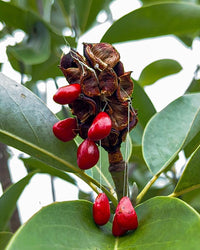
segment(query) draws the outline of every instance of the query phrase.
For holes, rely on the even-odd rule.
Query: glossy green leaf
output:
[[[60,70],[58,66],[60,63],[61,51],[57,51],[57,52],[52,51],[52,52],[49,58],[43,63],[35,65],[32,65],[31,72],[32,80],[34,81],[43,80],[47,80],[48,78],[55,79],[56,77],[63,76],[63,74],[61,70]]]
[[[137,229],[133,235],[131,244],[129,246],[130,249],[136,247],[136,249],[147,250],[151,249],[153,250],[166,249],[166,250],[170,249],[174,250],[179,249],[187,250],[185,249],[198,249],[199,245],[200,237],[200,217],[198,213],[185,203],[179,199],[164,197],[156,197],[151,199],[136,207],[136,211],[138,215],[140,228]],[[119,244],[119,249],[125,248],[127,241],[125,237],[120,240],[122,240],[123,244]]]
[[[118,20],[107,30],[102,39],[102,41],[107,42],[114,43],[147,38],[166,35],[172,34],[177,35],[182,35],[190,33],[199,32],[200,30],[200,6],[195,4],[187,3],[177,3],[170,2],[166,3],[160,3],[152,5],[148,5],[135,10],[129,13]]]
[[[30,90],[42,100],[45,102],[46,102],[46,93],[45,93],[38,88],[38,84],[39,86],[38,82],[36,82],[31,80],[29,81],[28,81],[22,84],[24,85],[24,86]],[[46,84],[45,82],[44,84]]]
[[[94,197],[93,192],[85,192],[80,189],[79,190],[78,195],[78,199],[82,200],[86,200],[89,201],[94,202]]]
[[[57,48],[62,45],[65,45],[65,41],[63,37],[62,30],[56,30],[38,14],[28,8],[22,8],[11,3],[7,2],[0,1],[0,21],[6,24],[9,29],[21,29],[28,34],[38,22],[44,27],[45,33],[43,31],[38,40],[37,37],[32,35],[28,40],[29,41],[24,40],[24,44],[21,44],[14,47],[9,47],[7,51],[8,56],[10,61],[13,68],[18,71],[33,76],[32,80],[45,80],[48,78],[53,78],[57,76],[62,75],[60,71],[57,67],[59,63],[61,52],[57,53]],[[72,47],[76,47],[75,37],[65,37],[68,42]],[[25,64],[26,63],[32,64],[41,62],[42,60],[45,63],[35,64],[33,68],[29,65]],[[50,36],[48,40],[46,35],[47,32]],[[9,14],[13,18],[8,18]],[[49,46],[51,42],[51,52]],[[28,55],[31,51],[32,56]],[[20,2],[21,4],[23,5],[24,3]],[[33,30],[32,34],[35,34]],[[29,5],[28,3],[25,4]]]
[[[32,83],[41,80],[46,80],[50,78],[55,78],[63,75],[62,71],[60,70],[58,66],[60,62],[61,51],[56,52],[58,53],[52,51],[50,57],[43,63],[32,65],[22,65],[16,57],[15,58],[12,52],[11,54],[9,50],[7,50],[7,55],[10,62],[12,66],[16,71],[23,72],[28,75],[31,75],[32,79]]]
[[[98,14],[103,10],[104,11],[108,10],[109,8],[109,4],[114,0],[98,0],[100,1],[93,0],[89,0],[90,4],[89,5],[89,13],[87,17],[87,21],[85,24],[85,27],[82,29],[84,32],[91,28],[97,21],[96,19]],[[82,17],[83,23],[85,19],[86,21],[85,15],[84,13],[83,19]],[[78,1],[78,2],[80,6],[80,1]],[[87,1],[84,1],[84,5],[86,2]],[[82,11],[83,13],[83,10]]]
[[[126,139],[123,143],[122,141],[121,148],[121,150],[123,158],[127,163],[130,159],[132,152],[132,142],[131,138],[129,134],[127,134]]]
[[[42,2],[42,11],[38,10],[41,12],[42,12],[42,16],[44,20],[48,22],[50,21],[51,11],[53,1],[45,0],[40,1]]]
[[[192,94],[183,96],[177,99],[171,103],[165,108],[160,112],[155,115],[149,122],[145,129],[143,137],[143,155],[147,165],[154,175],[155,174],[162,172],[175,158],[181,149],[185,147],[200,131],[200,93],[195,93],[197,94]]]
[[[160,3],[169,2],[169,0],[139,0],[144,4],[153,4]],[[199,2],[199,0],[173,0],[173,2],[177,2],[182,3],[180,2],[194,3],[198,4]]]
[[[31,220],[19,229],[10,242],[7,249],[19,249],[23,250],[27,248],[32,249],[44,250],[49,249],[87,249],[91,249],[98,246],[98,247],[103,246],[105,250],[109,244],[110,240],[112,240],[112,236],[102,232],[104,231],[96,226],[93,220],[92,215],[92,203],[85,201],[70,201],[66,202],[56,203],[49,206],[45,207],[33,216]]]
[[[37,64],[41,63],[45,61],[49,58],[51,52],[50,47],[50,35],[48,30],[44,25],[44,24],[40,22],[36,22],[31,28],[31,29],[27,38],[26,36],[23,41],[20,43],[13,46],[8,46],[7,49],[7,53],[11,53],[19,61],[25,64],[30,65]]]
[[[193,79],[188,88],[186,91],[186,93],[191,93],[200,92],[200,79]]]
[[[13,212],[16,207],[16,203],[19,197],[23,191],[25,187],[29,182],[29,181],[31,178],[36,172],[32,172],[22,179],[8,188],[2,195],[0,198],[0,229],[1,231],[4,230]]]
[[[194,151],[198,146],[199,145],[200,137],[200,130],[199,132],[188,144],[184,149],[185,156],[188,158]],[[189,86],[186,91],[186,93],[193,93],[200,92],[200,79],[197,79],[193,78]],[[197,70],[198,72],[198,67]]]
[[[9,241],[13,235],[12,233],[8,232],[0,232],[0,250],[5,250],[5,248]]]
[[[55,31],[56,30],[59,33],[61,31],[65,28],[70,26],[69,20],[68,16],[65,16],[63,10],[61,2],[57,1],[54,1],[51,10],[51,14],[50,21],[51,25]]]
[[[72,1],[68,0],[62,0],[62,4],[64,9],[66,13],[65,14],[71,21],[71,28],[75,29],[78,34],[78,35],[82,34],[90,28],[91,28],[94,23],[96,22],[96,18],[98,14],[102,9],[103,11],[107,5],[112,1],[110,0],[97,0],[99,1],[91,0],[87,0],[83,1],[77,0]]]
[[[56,203],[46,207],[41,210],[29,220],[26,224],[22,226],[12,238],[7,247],[6,250],[17,249],[23,250],[26,249],[36,249],[40,250],[53,249],[116,249],[149,249],[147,250],[168,249],[198,249],[200,242],[200,215],[185,203],[178,199],[165,197],[156,197],[145,202],[136,208],[139,221],[139,226],[137,230],[119,238],[115,238],[111,233],[111,222],[107,223],[105,226],[101,227],[96,226],[92,217],[92,203],[85,201],[72,201]]]
[[[29,154],[55,167],[63,170],[75,172],[80,170],[73,165],[76,165],[76,144],[72,141],[65,143],[58,140],[54,135],[52,131],[52,127],[58,120],[54,115],[40,99],[25,87],[16,83],[16,82],[1,74],[0,75],[0,140],[5,143]]]
[[[19,0],[11,0],[10,2],[14,5],[15,5],[23,9],[28,9],[34,11],[34,12],[38,12],[38,5],[36,1]]]
[[[21,29],[28,33],[29,29],[30,21],[32,21],[30,17],[33,15],[29,15],[29,22],[27,22],[27,11],[20,8],[10,3],[4,2],[5,1],[0,1],[0,21],[5,22],[5,23],[8,27],[12,27],[17,29]],[[7,17],[10,16],[10,18]],[[34,22],[36,19],[33,21]]]
[[[135,162],[139,163],[137,162],[144,164],[145,164],[145,162],[143,158],[142,150],[142,146],[140,145],[133,144],[132,149],[132,153],[130,158],[130,162],[137,163]]]
[[[141,126],[144,130],[144,128],[149,120],[156,112],[155,108],[152,103],[145,91],[138,83],[138,82],[134,80],[134,88],[132,104],[134,108],[135,109],[137,110],[139,123],[140,123]]]
[[[17,5],[12,1],[12,2],[8,2],[0,1],[0,20],[4,23],[9,27],[11,27],[15,29],[20,29],[24,31],[28,34],[29,34],[32,27],[36,22],[41,22],[50,30],[51,30],[50,25],[46,22],[44,20],[37,12],[36,9],[37,8],[34,3],[32,3],[25,1],[23,4],[21,0]],[[23,8],[23,5],[27,5],[25,6]]]
[[[137,81],[133,79],[134,83],[134,90],[132,98],[132,104],[135,110],[137,111],[138,115],[138,122],[135,128],[130,132],[130,136],[133,143],[133,145],[130,160],[132,162],[144,162],[143,157],[141,153],[141,148],[143,132],[145,127],[147,123],[150,119],[156,112],[155,108],[152,103],[145,91],[143,87],[141,87]]]
[[[195,150],[199,145],[200,139],[200,130],[199,133],[187,144],[184,148],[184,152],[187,159]]]
[[[85,171],[86,173],[100,183],[101,183],[101,185],[106,187],[108,189],[113,191],[111,192],[114,192],[113,187],[114,186],[113,181],[108,169],[109,167],[108,154],[103,148],[99,146],[99,160],[95,166]],[[80,136],[77,136],[75,139],[77,145],[80,145],[83,140]]]
[[[187,164],[181,177],[178,182],[176,187],[174,191],[175,196],[176,194],[188,191],[195,189],[200,188],[200,144],[199,146],[192,155]]]
[[[114,185],[113,180],[109,171],[109,167],[108,152],[104,150],[105,149],[99,147],[100,155],[99,161],[98,162],[96,166],[86,171],[87,173],[103,185],[104,185],[113,192],[114,192]],[[127,135],[125,142],[124,141],[121,145],[121,152],[124,160],[128,162],[131,156],[132,148],[132,142],[130,136]]]
[[[108,169],[109,168],[108,153],[101,147],[99,147],[99,160],[95,166],[94,167],[87,170],[86,171],[87,174],[92,177],[104,186],[108,188],[109,190],[113,189],[113,181]],[[79,144],[83,141],[80,137],[76,137],[79,138]]]
[[[46,0],[41,0],[39,4],[37,1],[18,0],[11,0],[10,2],[13,4],[18,6],[23,9],[27,9],[33,12],[33,11],[42,16],[44,20],[49,21],[50,17],[52,1]]]
[[[46,173],[51,175],[52,176],[58,177],[66,181],[71,183],[72,184],[76,185],[76,181],[70,176],[65,172],[58,169],[52,167],[32,157],[26,158],[24,158],[20,157],[20,158],[23,162],[28,171],[39,171],[41,173]]]
[[[86,172],[88,175],[92,177],[104,186],[108,188],[113,194],[114,192],[114,185],[112,177],[109,171],[109,167],[108,152],[99,146],[99,149],[100,155],[98,163],[93,168],[86,170]],[[121,150],[124,159],[125,159],[128,161],[131,156],[132,146],[132,142],[130,136],[127,136],[127,137],[126,141],[122,143]],[[79,145],[82,141],[83,140],[79,137],[76,137],[76,140]]]
[[[198,35],[195,33],[193,34],[189,34],[179,35],[178,38],[187,46],[191,48],[193,43],[194,38]]]
[[[20,29],[24,31],[25,33],[29,34],[31,30],[35,23],[40,22],[47,28],[50,33],[51,37],[51,45],[54,47],[65,44],[63,37],[62,31],[58,32],[55,32],[55,31],[50,24],[50,23],[46,22],[42,17],[35,12],[31,11],[28,9],[21,8],[9,2],[0,1],[0,21],[6,24],[8,28],[16,29]]]
[[[9,29],[7,26],[3,25],[2,29],[0,31],[0,39],[2,39],[6,37],[6,35],[10,34],[12,31],[12,29]]]
[[[194,209],[200,213],[200,201],[199,203],[200,197],[200,189],[196,189],[194,190],[189,192],[182,195],[181,198],[184,201],[194,208]]]
[[[31,66],[29,65],[25,65],[19,62],[16,57],[14,57],[13,53],[9,53],[9,50],[5,51],[7,52],[7,56],[10,63],[13,69],[21,73],[23,72],[25,74],[30,75],[31,73]]]
[[[88,170],[86,170],[86,173],[92,177],[100,183],[106,187],[110,190],[112,190],[114,186],[113,181],[108,169],[109,168],[108,153],[102,148],[101,150],[99,147],[99,149],[101,156],[101,157],[96,165],[92,168]],[[100,162],[101,160],[101,164]]]
[[[138,81],[142,86],[149,85],[153,84],[154,83],[158,80],[164,77],[168,76],[172,74],[178,73],[182,68],[180,64],[176,61],[171,59],[160,59],[162,60],[155,61],[145,67],[141,73]]]
[[[132,143],[137,145],[141,145],[142,143],[142,137],[144,129],[141,125],[140,121],[139,120],[135,128],[130,132],[130,136],[132,140]]]

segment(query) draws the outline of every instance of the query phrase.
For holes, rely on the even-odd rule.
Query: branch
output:
[[[108,153],[110,166],[109,167],[109,171],[111,175],[115,185],[118,201],[124,196],[128,195],[128,179],[127,165],[125,161],[124,162],[123,157],[119,148],[114,152],[112,152]]]
[[[182,190],[178,192],[174,192],[167,196],[170,197],[178,197],[184,194],[189,192],[200,188],[200,184],[199,184],[192,186],[188,188]]]
[[[81,172],[83,173],[73,173],[77,176],[86,182],[93,190],[94,191],[98,194],[99,193],[96,187],[98,187],[102,189],[102,190],[108,197],[112,202],[115,207],[117,206],[117,201],[115,197],[105,188],[103,187],[105,186],[100,185],[100,183],[88,175],[83,171]]]
[[[153,176],[151,179],[146,185],[143,189],[139,194],[137,197],[136,202],[136,204],[139,204],[142,199],[147,192],[153,184],[158,178],[160,175],[160,174]]]
[[[9,156],[7,151],[7,147],[5,144],[1,143],[0,144],[0,178],[0,182],[2,186],[3,191],[4,191],[11,185],[12,185],[10,174],[9,172],[8,161]],[[10,230],[13,232],[15,232],[20,226],[21,225],[19,217],[18,209],[16,208],[10,220]]]

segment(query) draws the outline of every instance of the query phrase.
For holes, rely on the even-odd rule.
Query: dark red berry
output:
[[[72,140],[74,137],[75,139],[76,134],[75,130],[77,129],[77,122],[75,118],[67,118],[67,119],[59,121],[53,125],[53,132],[56,137],[62,141],[66,142]]]
[[[59,88],[53,97],[53,99],[56,103],[63,104],[61,105],[69,104],[75,101],[78,97],[81,92],[81,88],[80,84],[76,83],[72,84],[62,87]]]
[[[128,231],[122,228],[122,227],[118,225],[116,218],[116,216],[114,216],[112,227],[112,234],[117,237],[120,236],[124,235],[124,234]]]
[[[110,216],[110,206],[109,201],[105,193],[99,193],[99,194],[95,200],[94,204],[93,205],[93,216],[95,223],[101,226],[106,224],[109,220]]]
[[[80,169],[84,169],[82,170],[88,169],[92,167],[98,162],[99,156],[99,151],[97,145],[92,141],[88,139],[85,139],[79,146],[77,152],[77,163]]]
[[[116,209],[115,216],[117,223],[121,229],[128,230],[133,230],[137,228],[138,226],[137,214],[136,213],[129,198],[127,197],[123,197],[120,201]]]
[[[111,130],[112,124],[111,120],[109,116],[106,112],[100,112],[95,118],[92,123],[88,131],[88,138],[95,141],[100,140],[108,136],[109,135]]]

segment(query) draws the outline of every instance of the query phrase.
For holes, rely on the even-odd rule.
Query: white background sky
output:
[[[191,49],[188,48],[183,44],[172,36],[166,36],[152,39],[147,39],[119,44],[114,45],[119,52],[126,71],[133,71],[132,76],[137,80],[143,68],[150,63],[156,60],[167,58],[177,60],[183,68],[183,70],[177,74],[162,79],[158,81],[153,85],[145,88],[145,89],[152,101],[158,111],[162,109],[169,103],[180,96],[183,95],[192,79],[196,67],[199,63],[199,47],[200,43],[199,40],[195,40]],[[18,204],[20,208],[20,214],[23,223],[37,211],[44,206],[52,202],[52,197],[50,183],[50,179],[48,175],[40,175],[42,174],[34,176],[20,198]],[[4,63],[2,71],[5,75],[15,80],[20,83],[20,75],[11,68],[7,59],[5,49],[7,44],[14,44],[15,41],[21,41],[22,37],[22,32],[17,32],[14,38],[10,38],[6,41],[0,42],[0,62]],[[77,199],[78,192],[77,188],[59,179],[55,179],[56,199],[58,201]],[[112,3],[111,8],[114,20],[119,18],[129,12],[141,6],[140,2],[137,0],[117,0]],[[82,42],[99,42],[101,38],[110,25],[109,23],[104,23],[91,30],[80,39],[80,43],[77,50],[82,54]],[[10,168],[12,176],[12,180],[15,182],[26,176],[26,171],[22,163],[17,158],[17,150],[12,149],[13,155],[12,159],[10,161]],[[56,90],[54,84],[50,81],[48,84],[48,105],[53,112],[58,111],[58,106],[52,101],[52,97]],[[80,181],[81,188],[85,190],[90,190],[84,183]],[[59,81],[59,85],[64,85],[65,81],[63,79]],[[100,20],[104,18],[103,13],[99,18]],[[0,188],[0,195],[2,191]]]

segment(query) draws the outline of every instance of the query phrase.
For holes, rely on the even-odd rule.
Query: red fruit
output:
[[[101,226],[106,224],[109,220],[110,216],[110,206],[109,201],[105,193],[99,193],[99,194],[95,200],[94,204],[93,205],[93,216],[95,223]]]
[[[99,156],[99,151],[97,146],[94,142],[89,140],[90,139],[85,139],[79,146],[77,152],[77,163],[80,169],[84,169],[82,170],[88,169],[92,167],[98,162]]]
[[[137,228],[138,226],[137,214],[136,213],[129,198],[127,197],[123,197],[120,201],[116,209],[115,215],[117,223],[121,229],[128,230],[133,230]]]
[[[128,231],[124,229],[119,226],[116,219],[116,216],[114,216],[112,227],[112,234],[117,237],[120,236],[124,235],[124,234]]]
[[[76,100],[81,92],[81,88],[80,84],[77,83],[73,84],[72,84],[62,87],[61,86],[53,97],[53,99],[55,102],[63,105],[72,103],[73,102]]]
[[[100,112],[95,118],[92,123],[88,131],[88,138],[95,141],[100,140],[108,136],[110,133],[112,125],[112,122],[109,116],[106,112]]]
[[[77,122],[75,118],[67,118],[67,119],[59,121],[53,125],[53,132],[56,137],[62,141],[66,142],[72,140],[74,137],[75,139],[76,134],[75,130],[77,129]]]

